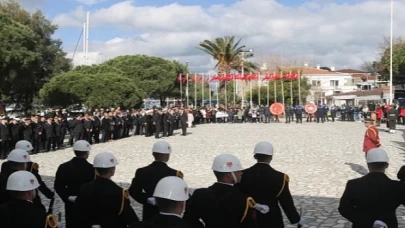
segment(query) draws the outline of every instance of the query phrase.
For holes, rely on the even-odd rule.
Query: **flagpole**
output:
[[[269,105],[269,87],[270,85],[269,80],[266,80],[267,86],[267,108]]]
[[[277,81],[275,77],[274,78],[274,102],[277,102]],[[274,76],[276,76],[276,74],[274,71]]]
[[[183,76],[184,75],[180,74],[180,88],[181,102],[181,107],[183,107],[183,95],[182,88],[183,80]]]
[[[282,71],[281,73],[281,88],[282,92],[281,90],[282,94],[282,104],[285,105],[284,89],[284,85],[283,81],[284,77]]]
[[[389,99],[390,99],[389,103],[392,104],[393,100],[393,0],[391,0],[391,16],[390,33],[390,86],[389,93],[390,91]]]
[[[233,74],[233,88],[234,86],[233,91],[233,106],[236,107],[236,81],[235,74]]]
[[[204,73],[200,76],[202,77],[201,79],[201,83],[202,87],[201,85],[202,90],[201,93],[202,93],[201,106],[202,107],[206,106],[205,105],[204,98],[204,85],[205,75]]]
[[[291,72],[290,73],[290,92],[291,106],[293,106],[293,87]]]
[[[301,88],[300,83],[301,73],[302,72],[298,71],[298,91],[299,101],[299,105],[302,105],[301,94]]]
[[[210,108],[212,108],[212,99],[211,95],[212,91],[211,82],[210,84],[211,81],[211,77],[209,73],[208,77],[209,83],[208,81],[209,89],[209,100]]]
[[[195,97],[194,102],[195,102],[194,104],[194,108],[198,107],[197,106],[197,77],[195,73],[194,76],[194,99]]]
[[[186,102],[186,106],[188,109],[189,101],[189,76],[187,72],[186,77],[186,100],[187,104]]]
[[[224,73],[224,78],[223,76],[224,81],[225,95],[225,109],[227,109],[227,84],[226,77],[226,73]]]
[[[250,81],[250,107],[254,106],[253,105],[252,98],[252,79],[250,79],[249,83]]]
[[[260,97],[261,87],[260,89],[261,85],[260,87],[261,80],[260,82],[261,75],[260,71],[259,73],[258,82],[257,80],[258,84],[257,82],[259,88],[258,89],[258,103],[259,107],[261,103],[260,99]]]
[[[219,94],[220,82],[217,78],[217,82],[216,95],[216,101],[217,99],[216,103],[218,108],[219,108]]]

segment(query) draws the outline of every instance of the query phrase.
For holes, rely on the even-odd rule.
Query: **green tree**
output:
[[[179,97],[180,91],[180,86],[177,80],[178,76],[180,73],[184,74],[188,72],[187,67],[176,61],[171,61],[158,57],[142,55],[134,55],[120,56],[114,59],[108,61],[102,64],[111,67],[118,69],[127,77],[132,79],[138,87],[144,98],[148,97],[160,99],[161,103],[164,104],[166,98],[172,96]]]
[[[118,106],[128,108],[138,106],[141,102],[141,96],[136,92],[140,90],[135,85],[132,79],[119,74],[112,72],[92,74],[74,71],[60,74],[52,78],[49,83],[45,84],[40,93],[40,98],[42,99],[43,103],[49,106],[59,106],[66,107],[75,104],[84,104],[88,107],[103,107]]]
[[[217,38],[213,41],[205,40],[199,44],[197,48],[205,52],[218,62],[215,66],[219,73],[223,73],[230,74],[232,70],[236,70],[241,73],[242,62],[242,58],[241,53],[244,51],[245,45],[240,45],[241,39],[235,41],[235,36],[226,36],[222,38]],[[244,71],[247,72],[256,71],[260,69],[254,62],[244,61]],[[253,57],[253,53],[249,55],[245,56],[245,58]]]
[[[393,84],[405,84],[405,40],[401,38],[396,38],[393,43],[393,56],[392,60],[393,66],[393,72],[392,72],[394,76],[393,80]],[[390,47],[389,42],[387,38],[385,38],[383,43],[380,48],[381,50],[379,60],[374,62],[373,66],[376,71],[380,76],[380,79],[384,81],[389,81],[390,75]]]
[[[66,58],[66,53],[62,52],[61,41],[52,37],[58,26],[52,25],[50,21],[46,19],[42,12],[38,10],[31,14],[27,11],[21,8],[19,4],[13,1],[8,2],[0,3],[0,12],[9,15],[14,23],[24,26],[25,30],[30,30],[34,35],[31,40],[34,46],[25,46],[25,43],[13,44],[17,46],[20,44],[22,52],[26,47],[27,53],[31,51],[36,53],[38,57],[31,63],[28,68],[21,67],[17,65],[5,65],[3,68],[11,69],[4,76],[7,80],[5,85],[0,88],[1,92],[5,94],[9,98],[9,102],[15,102],[23,105],[26,110],[30,109],[33,99],[38,93],[43,84],[45,83],[56,74],[67,71],[71,69],[71,61]],[[8,33],[13,30],[6,29],[0,36],[11,37]],[[3,58],[9,59],[8,55]],[[10,56],[14,53],[8,53]]]

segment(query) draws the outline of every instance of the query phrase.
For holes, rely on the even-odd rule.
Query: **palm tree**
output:
[[[219,73],[224,73],[229,74],[232,69],[240,68],[240,54],[245,46],[239,46],[241,39],[235,42],[235,36],[226,36],[222,38],[217,38],[213,41],[208,40],[204,40],[197,48],[205,52],[213,57],[213,58],[219,62],[214,67],[218,69]]]

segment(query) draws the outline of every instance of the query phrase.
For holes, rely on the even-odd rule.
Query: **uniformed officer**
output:
[[[293,110],[290,105],[287,105],[285,112],[286,118],[286,123],[290,123],[292,119],[293,111]]]
[[[91,145],[86,140],[80,140],[75,142],[73,149],[75,157],[69,161],[62,164],[58,167],[55,177],[54,188],[56,192],[60,197],[63,201],[65,205],[65,210],[66,228],[77,228],[77,223],[78,217],[76,214],[76,208],[74,203],[82,185],[91,181],[95,179],[95,171],[92,165],[87,161],[89,154],[91,150]]]
[[[129,195],[127,190],[122,188],[112,181],[111,178],[115,173],[118,162],[114,155],[108,152],[104,152],[96,155],[94,159],[93,166],[96,170],[98,174],[96,180],[83,184],[80,189],[80,192],[76,200],[76,209],[80,218],[80,224],[76,227],[88,228],[97,225],[103,228],[125,228],[139,220],[130,204]]]
[[[282,214],[279,205],[282,207],[291,224],[298,224],[303,225],[304,222],[296,210],[289,188],[289,178],[287,174],[277,171],[270,166],[274,153],[273,144],[264,141],[257,144],[254,149],[254,157],[257,161],[257,163],[251,167],[243,171],[243,175],[240,183],[235,186],[246,194],[254,198],[257,203],[268,205],[270,208],[270,212],[266,214],[258,214],[257,216],[258,228],[266,227],[283,228],[284,224]]]
[[[304,111],[304,109],[301,105],[297,105],[294,110],[295,111],[296,119],[296,123],[302,123],[302,115]]]
[[[189,228],[188,224],[182,219],[182,214],[185,208],[185,203],[189,196],[189,192],[188,187],[185,181],[178,177],[170,176],[162,179],[158,182],[154,191],[153,196],[156,201],[157,205],[159,209],[159,214],[155,215],[150,221],[144,221],[139,224],[133,224],[132,228],[146,227],[155,228]]]
[[[7,182],[10,175],[14,173],[14,172],[26,170],[27,164],[27,162],[31,162],[30,157],[28,153],[24,150],[18,149],[13,149],[8,156],[7,161],[8,159],[8,164],[4,166],[4,170],[0,173],[0,204],[7,203],[11,198],[10,194],[6,191]],[[40,205],[35,205],[39,208],[40,208],[44,210],[44,208],[42,204]]]
[[[30,161],[26,163],[26,171],[33,173],[36,177],[40,185],[38,189],[39,191],[49,199],[51,199],[55,197],[55,193],[47,187],[39,173],[39,165],[34,162]],[[32,145],[29,141],[25,140],[21,140],[16,143],[15,148],[16,149],[18,149],[25,150],[28,154],[34,149]],[[7,161],[2,164],[1,169],[1,173],[4,170],[8,169],[10,163],[11,162]],[[39,205],[42,204],[41,201],[39,194],[35,199],[35,201],[40,201],[38,202],[34,202]]]
[[[207,188],[196,189],[191,197],[187,202],[186,209],[184,216],[184,220],[192,227],[230,227],[234,228],[245,227],[256,227],[256,221],[255,219],[256,209],[260,210],[264,213],[268,212],[269,208],[263,205],[256,204],[253,198],[249,197],[233,186],[235,184],[240,182],[243,168],[238,158],[230,154],[223,154],[216,157],[214,160],[212,168],[217,179],[217,182]]]
[[[163,178],[169,176],[177,176],[183,179],[183,175],[181,171],[170,168],[167,164],[168,160],[169,162],[171,152],[172,152],[170,144],[164,141],[157,141],[153,146],[152,150],[152,154],[155,160],[149,165],[145,167],[137,169],[135,175],[129,188],[129,193],[133,199],[142,204],[143,204],[143,220],[148,220],[159,212],[157,207],[152,204],[154,203],[147,200],[152,197],[153,193],[158,182]]]
[[[381,227],[398,228],[398,223],[396,215],[396,210],[401,204],[405,205],[405,185],[401,182],[394,180],[392,180],[384,173],[388,167],[388,157],[386,152],[380,148],[373,148],[367,154],[367,164],[370,172],[366,175],[360,178],[353,179],[348,181],[344,192],[340,200],[339,208],[338,209],[341,215],[351,222],[353,224],[352,228],[375,227]]]
[[[27,227],[36,228],[55,228],[59,226],[55,216],[48,214],[34,205],[33,200],[36,197],[37,189],[40,185],[35,176],[31,173],[25,170],[15,172],[9,176],[7,183],[7,190],[12,198],[8,203],[0,207],[0,227],[15,228]]]
[[[388,113],[389,130],[389,133],[395,133],[396,128],[396,124],[398,115],[397,111],[395,107],[395,104],[391,104]]]

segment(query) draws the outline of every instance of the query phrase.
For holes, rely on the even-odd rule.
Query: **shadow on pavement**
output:
[[[351,223],[349,222],[340,215],[338,211],[339,199],[331,197],[306,196],[298,195],[293,195],[295,205],[298,211],[299,212],[302,207],[302,215],[305,220],[306,226],[304,227],[334,227],[347,228],[351,227]],[[59,199],[55,200],[53,213],[55,214],[62,213],[62,219],[61,221],[64,225],[64,203]],[[399,227],[405,227],[405,207],[400,207],[397,212]],[[140,204],[136,202],[131,197],[131,204],[140,219],[142,216],[142,208]],[[53,185],[54,177],[42,176],[43,180],[52,191]],[[47,210],[51,201],[41,194],[41,199]],[[284,216],[284,222],[287,228],[293,228],[298,227],[295,225],[290,225],[285,215]],[[128,188],[130,184],[128,183],[119,182],[117,184],[124,188]],[[191,188],[190,190],[191,194],[195,189]]]
[[[361,175],[365,175],[368,174],[369,170],[368,172],[368,169],[361,165],[356,164],[352,163],[350,163],[346,162],[345,165],[347,165],[354,171]]]

